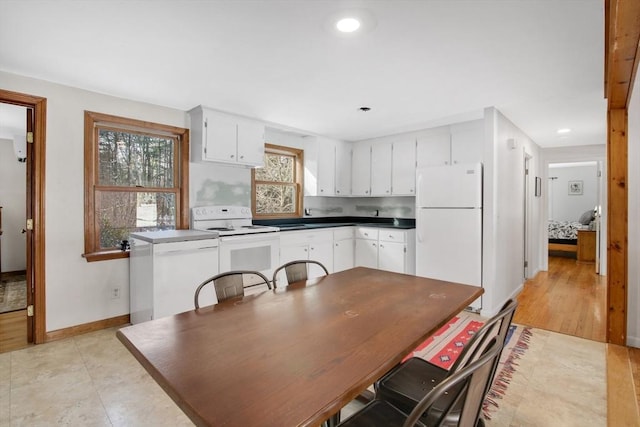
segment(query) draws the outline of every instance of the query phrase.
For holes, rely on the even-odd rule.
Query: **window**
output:
[[[188,157],[189,149],[188,130],[180,128],[85,111],[85,258],[90,261],[127,257],[128,253],[121,250],[121,242],[128,239],[129,232],[188,228]]]
[[[265,159],[263,168],[252,169],[252,196],[253,216],[259,218],[271,218],[298,217],[302,216],[302,195],[303,187],[302,182],[303,172],[303,150],[266,144],[265,149]]]

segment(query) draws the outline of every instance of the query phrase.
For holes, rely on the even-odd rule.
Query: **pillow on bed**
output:
[[[579,222],[584,225],[589,225],[590,222],[595,218],[593,210],[589,210],[583,213],[578,221]]]

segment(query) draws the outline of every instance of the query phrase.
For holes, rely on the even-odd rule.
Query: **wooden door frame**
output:
[[[640,3],[636,0],[605,0],[605,72],[604,91],[608,102],[607,113],[607,144],[608,200],[607,269],[607,342],[620,345],[626,345],[627,333],[628,285],[628,164],[628,109],[640,55]]]
[[[28,201],[31,197],[31,204],[33,224],[33,230],[27,231],[27,239],[31,239],[31,250],[27,257],[31,256],[31,271],[32,285],[34,290],[33,295],[33,302],[34,308],[32,336],[33,342],[37,344],[45,342],[46,325],[45,284],[45,179],[45,151],[46,129],[46,108],[47,102],[46,98],[15,92],[0,89],[0,102],[22,106],[33,109],[34,125],[33,156],[30,160],[31,186],[31,194],[26,196]]]

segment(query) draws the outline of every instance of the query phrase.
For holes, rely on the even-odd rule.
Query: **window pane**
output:
[[[123,192],[96,191],[96,218],[99,233],[100,249],[115,248],[121,240],[128,239],[129,232],[138,231],[152,231],[160,229],[175,229],[176,207],[176,197],[174,193]]]
[[[98,129],[99,138],[98,147],[99,152],[98,167],[98,184],[104,186],[122,186],[126,187],[137,186],[147,187],[170,188],[174,186],[174,175],[173,171],[174,147],[175,140],[169,137],[153,136],[131,132],[123,132],[106,129]]]
[[[265,153],[265,167],[255,169],[255,179],[259,181],[269,181],[294,183],[294,173],[295,161],[294,157],[290,156],[270,153]]]
[[[264,214],[296,213],[296,208],[295,185],[274,185],[256,184],[256,213]]]

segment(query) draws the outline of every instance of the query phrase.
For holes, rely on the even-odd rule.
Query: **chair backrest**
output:
[[[274,288],[277,288],[277,275],[284,269],[288,283],[305,280],[308,280],[308,268],[309,264],[313,264],[317,265],[328,275],[329,273],[326,267],[320,262],[313,260],[296,260],[287,263],[277,268],[274,272],[272,281]]]
[[[506,302],[498,313],[484,324],[467,343],[460,355],[451,367],[448,374],[453,374],[458,370],[463,368],[482,354],[485,348],[492,338],[497,337],[499,342],[503,345],[506,340],[507,335],[517,305],[517,301],[511,299]]]
[[[499,356],[504,344],[496,335],[486,345],[480,357],[444,380],[431,390],[414,408],[402,426],[409,427],[415,426],[425,412],[428,412],[432,405],[437,402],[443,402],[440,398],[452,391],[453,387],[460,383],[465,383],[458,393],[455,399],[451,399],[447,407],[441,408],[443,412],[438,418],[434,426],[441,426],[449,422],[448,417],[451,411],[457,408],[461,410],[457,426],[462,427],[475,427],[477,423],[488,386],[499,359]]]
[[[197,288],[194,295],[194,305],[197,310],[199,307],[199,297],[201,289],[208,284],[212,282],[218,302],[221,302],[230,298],[244,295],[244,288],[264,284],[271,290],[270,283],[266,276],[257,271],[243,270],[236,270],[234,271],[224,272],[209,278],[200,284]],[[248,276],[255,276],[257,282],[253,282],[247,285],[245,280]]]

